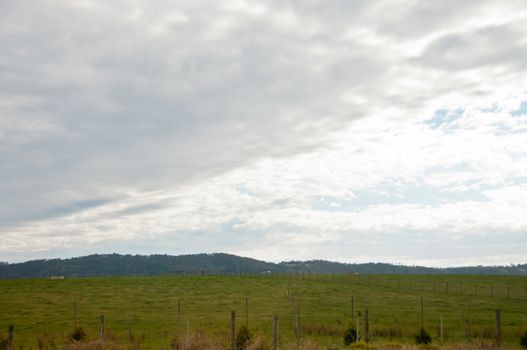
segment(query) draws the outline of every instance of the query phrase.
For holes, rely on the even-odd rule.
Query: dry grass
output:
[[[172,342],[172,349],[175,350],[219,350],[224,349],[223,345],[217,342],[201,333],[193,333],[190,337],[186,337],[179,342],[175,337]]]
[[[474,342],[472,343],[467,343],[451,344],[442,346],[437,344],[427,345],[402,345],[396,344],[390,345],[386,345],[371,347],[368,349],[381,350],[441,350],[506,350],[506,348],[496,346],[496,345],[489,342]]]
[[[362,342],[352,345],[346,349],[353,349],[358,350],[362,349],[375,350],[506,350],[506,348],[496,346],[490,342],[480,342],[451,344],[442,346],[437,344],[427,345],[412,345],[390,344],[372,346]],[[216,342],[212,339],[199,334],[194,334],[190,337],[185,339],[180,342],[173,342],[172,350],[226,350],[225,346]],[[132,350],[137,349],[132,345],[125,346],[114,342],[105,342],[103,347],[100,342],[74,342],[59,348],[52,348],[63,350]],[[272,350],[271,342],[267,339],[262,337],[258,337],[251,342],[245,350]],[[311,339],[305,339],[300,344],[299,350],[330,350]],[[288,350],[297,350],[296,343],[282,345],[281,349]]]
[[[336,326],[325,324],[302,324],[302,333],[309,336],[316,335],[332,336],[339,337],[343,337],[345,332],[341,326]]]

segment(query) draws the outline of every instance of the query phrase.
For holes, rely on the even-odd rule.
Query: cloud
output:
[[[445,34],[434,40],[428,45],[419,59],[419,61],[425,64],[450,71],[454,71],[476,69],[481,67],[490,66],[494,70],[501,70],[503,66],[510,65],[514,65],[518,69],[525,69],[525,63],[524,57],[527,52],[525,48],[525,43],[527,39],[524,35],[525,28],[518,28],[513,24],[507,24],[505,25],[494,25],[482,27],[467,33],[463,32]]]
[[[291,257],[313,257],[338,251],[339,242],[376,242],[395,233],[412,235],[452,230],[469,240],[477,231],[522,230],[525,223],[517,213],[526,176],[525,113],[521,113],[526,100],[524,58],[526,12],[514,9],[520,2],[409,3],[378,1],[288,3],[280,1],[168,2],[86,1],[71,3],[21,1],[0,4],[0,196],[9,206],[0,206],[1,252],[11,260],[70,252],[122,251],[176,253],[210,251],[241,252],[272,259],[291,251]]]

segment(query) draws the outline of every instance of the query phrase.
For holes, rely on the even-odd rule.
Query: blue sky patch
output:
[[[464,113],[464,109],[457,109],[449,114],[449,111],[445,109],[441,109],[436,111],[433,117],[424,121],[423,123],[428,125],[432,128],[435,129],[445,124],[448,124],[462,117],[463,113]]]
[[[513,116],[518,116],[527,115],[527,101],[523,101],[525,102],[522,102],[519,109],[515,111],[512,111],[511,114]]]
[[[391,186],[372,190],[358,191],[354,192],[355,198],[320,197],[312,203],[312,208],[316,210],[335,212],[354,212],[363,210],[370,206],[383,205],[393,205],[406,204],[419,205],[433,207],[438,207],[445,202],[470,201],[486,201],[489,199],[478,190],[468,188],[463,191],[446,191],[442,188],[437,187],[425,186],[408,187],[404,188]]]

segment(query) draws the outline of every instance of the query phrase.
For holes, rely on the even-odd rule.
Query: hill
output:
[[[271,273],[328,274],[357,273],[368,274],[484,274],[507,275],[527,275],[527,265],[458,267],[454,268],[437,268],[397,265],[385,263],[372,263],[352,264],[333,262],[322,260],[300,261],[289,261],[276,264],[245,257],[222,253],[202,254],[173,256],[167,255],[136,255],[100,254],[64,259],[52,259],[36,260],[20,263],[0,263],[0,278],[23,278],[56,276],[75,277],[153,275],[194,274],[266,274]]]

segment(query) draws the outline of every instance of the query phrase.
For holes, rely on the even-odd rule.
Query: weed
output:
[[[430,344],[432,341],[431,337],[428,332],[423,328],[425,327],[421,327],[419,331],[415,336],[415,340],[416,344]]]
[[[520,344],[522,348],[526,348],[527,350],[527,330],[520,338]]]
[[[347,347],[348,346],[351,344],[356,342],[357,340],[357,332],[355,328],[351,327],[345,332],[344,339],[344,343]]]
[[[245,350],[253,336],[249,329],[244,325],[243,325],[239,328],[235,341],[235,346],[237,350]]]
[[[82,326],[77,325],[73,329],[68,336],[68,339],[73,342],[83,342],[87,341],[88,338],[86,333]]]
[[[7,350],[8,345],[8,341],[7,337],[6,337],[2,334],[0,334],[0,350]]]

